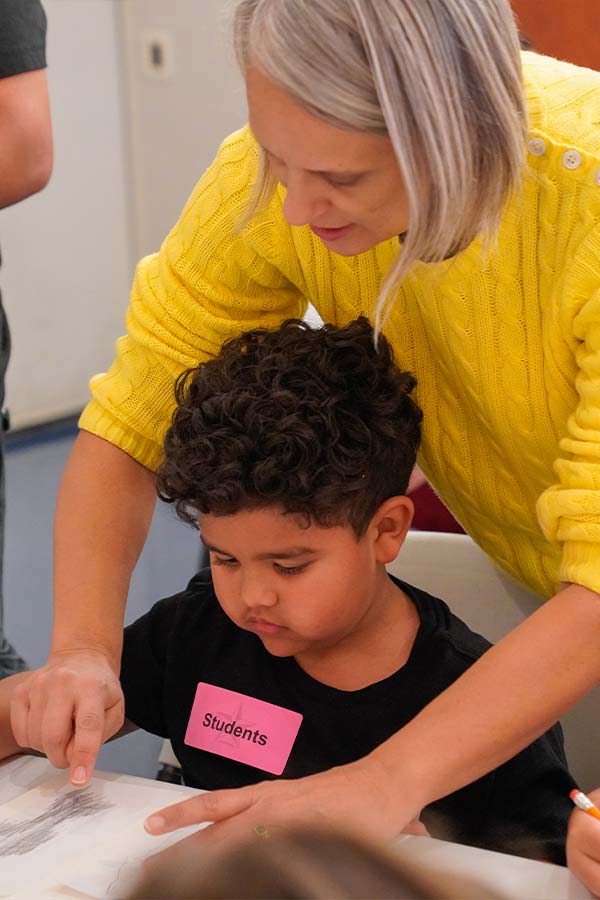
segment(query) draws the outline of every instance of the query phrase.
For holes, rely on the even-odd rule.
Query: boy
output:
[[[388,576],[384,565],[396,557],[412,520],[412,502],[404,495],[420,440],[421,412],[410,395],[416,381],[397,368],[383,336],[375,349],[372,329],[365,318],[340,329],[329,325],[315,331],[293,319],[276,331],[255,330],[227,343],[217,358],[183,375],[176,388],[178,406],[165,442],[164,460],[158,474],[159,492],[185,520],[198,527],[211,559],[211,570],[198,573],[184,592],[162,601],[125,631],[121,678],[128,722],[171,739],[188,785],[209,789],[241,786],[279,775],[292,779],[360,759],[402,727],[488,648],[487,642],[452,615],[443,602]],[[559,726],[487,776],[424,809],[421,818],[431,834],[490,848],[562,862],[573,782],[567,770]]]

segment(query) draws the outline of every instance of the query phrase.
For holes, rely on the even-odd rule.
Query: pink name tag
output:
[[[284,770],[303,718],[301,714],[246,695],[201,682],[198,685],[184,740],[187,745],[226,757],[279,776]]]

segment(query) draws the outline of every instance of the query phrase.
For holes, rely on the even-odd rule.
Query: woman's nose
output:
[[[318,219],[328,207],[328,201],[321,195],[319,187],[310,179],[288,173],[286,181],[286,195],[283,205],[283,210],[286,221],[293,226],[302,226],[308,224],[318,224]]]

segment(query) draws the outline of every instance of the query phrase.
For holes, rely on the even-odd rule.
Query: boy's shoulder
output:
[[[206,568],[194,575],[184,590],[156,602],[149,611],[125,628],[125,645],[130,648],[135,642],[156,657],[164,660],[174,646],[180,648],[184,645],[186,636],[210,633],[227,632],[234,629],[239,630],[223,612],[215,595],[210,569]]]
[[[458,669],[466,669],[490,648],[491,642],[480,634],[472,630],[465,622],[452,612],[449,606],[441,599],[416,586],[412,585],[390,576],[397,585],[413,602],[417,610],[421,623],[415,642],[413,652],[427,656],[442,652],[446,662],[452,661]]]
[[[223,611],[216,596],[213,583],[211,570],[208,565],[195,573],[183,590],[171,596],[158,601],[153,605],[152,610],[157,610],[176,621],[178,625],[185,621],[214,615],[225,620],[231,622]]]

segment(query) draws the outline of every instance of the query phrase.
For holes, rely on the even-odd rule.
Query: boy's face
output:
[[[301,662],[303,656],[317,658],[358,631],[369,631],[395,590],[378,557],[376,540],[370,528],[360,541],[348,525],[324,528],[312,523],[307,527],[304,517],[282,513],[277,507],[243,511],[229,516],[199,515],[201,538],[210,551],[213,580],[217,597],[224,611],[237,626],[258,635],[269,652],[276,656],[294,656]]]

